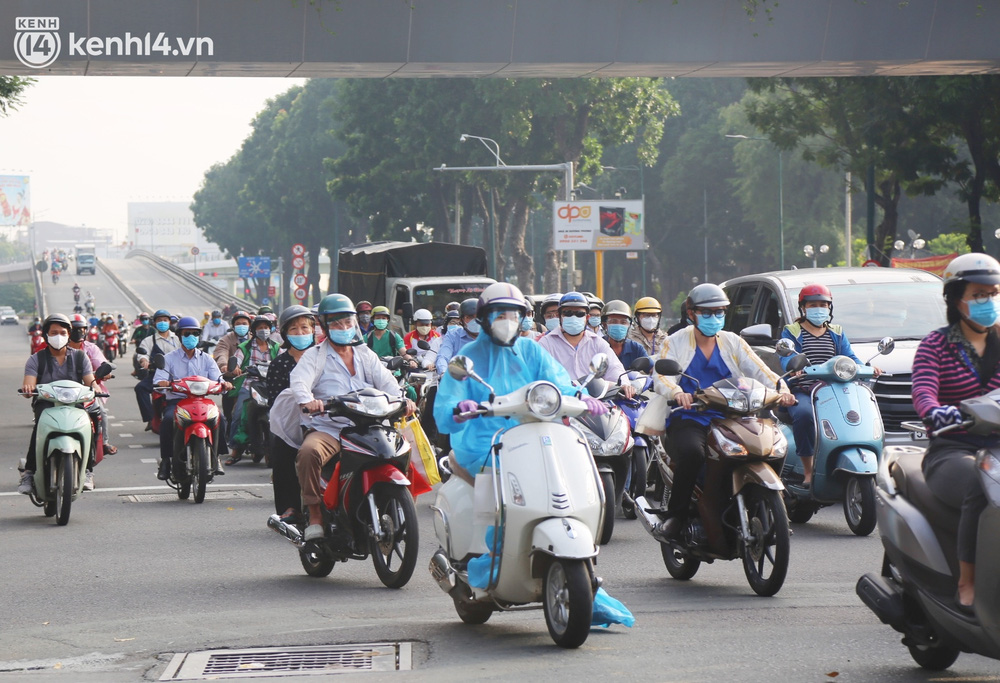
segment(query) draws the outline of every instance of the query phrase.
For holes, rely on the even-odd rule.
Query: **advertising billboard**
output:
[[[644,224],[644,204],[642,200],[592,200],[591,201],[553,202],[553,249],[560,250],[640,250],[645,248]]]
[[[0,176],[0,226],[10,227],[15,226],[27,226],[31,225],[30,198],[30,187],[29,176]]]

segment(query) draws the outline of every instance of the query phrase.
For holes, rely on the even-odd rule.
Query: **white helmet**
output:
[[[496,344],[503,346],[513,346],[520,333],[520,321],[515,323],[507,319],[502,327],[498,319],[496,327],[489,321],[489,313],[494,309],[516,310],[520,313],[522,318],[527,315],[528,310],[523,293],[515,286],[508,283],[499,282],[490,285],[482,292],[477,303],[476,317],[483,329]]]
[[[946,267],[943,274],[945,285],[957,281],[961,281],[991,285],[1000,284],[1000,263],[994,258],[983,253],[967,253],[959,256],[952,260]]]
[[[423,322],[432,323],[432,316],[429,310],[421,308],[414,312],[413,317],[413,323]]]

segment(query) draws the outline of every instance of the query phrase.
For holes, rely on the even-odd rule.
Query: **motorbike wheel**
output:
[[[387,588],[400,588],[408,582],[412,575],[416,564],[419,542],[419,532],[415,505],[409,490],[397,485],[381,485],[374,490],[375,503],[379,518],[379,525],[382,531],[382,537],[370,536],[369,545],[374,567],[379,578]]]
[[[600,475],[601,481],[605,494],[604,513],[604,517],[598,540],[598,545],[604,545],[610,542],[614,529],[616,508],[615,499],[615,485],[613,473],[603,471]]]
[[[844,502],[844,513],[848,526],[855,535],[864,536],[871,534],[877,524],[875,486],[874,477],[869,476],[863,477],[849,477],[845,487]]]
[[[801,524],[807,523],[815,514],[815,510],[812,506],[798,502],[794,496],[788,494],[786,498],[786,510],[790,523]]]
[[[588,571],[582,560],[565,560],[555,559],[549,567],[543,580],[543,606],[546,623],[550,636],[557,645],[566,648],[577,648],[585,642],[590,631],[593,608],[593,592]]]
[[[940,645],[933,647],[910,645],[908,648],[911,656],[916,663],[923,668],[935,671],[941,671],[950,667],[958,658],[960,651],[947,645]]]
[[[310,576],[316,578],[323,578],[329,575],[333,570],[335,563],[333,560],[324,558],[316,553],[304,549],[300,551],[300,561],[306,573]]]
[[[192,474],[192,487],[194,491],[194,503],[199,504],[204,501],[210,470],[210,457],[206,443],[203,439],[197,438],[191,442],[190,447],[192,451],[194,468]]]
[[[622,510],[626,519],[636,519],[637,515],[633,501],[638,497],[646,494],[647,462],[647,453],[645,448],[637,446],[632,449],[630,492],[627,497],[623,497]]]
[[[701,565],[701,561],[690,556],[668,543],[660,543],[663,562],[668,572],[674,579],[684,581],[689,580],[694,577]]]
[[[455,606],[456,612],[461,620],[466,624],[475,625],[482,624],[489,620],[494,610],[492,605],[485,603],[469,603],[453,597]]]
[[[70,515],[72,499],[77,480],[75,459],[71,453],[62,453],[55,459],[55,498],[56,520],[57,525],[64,526],[68,523]]]
[[[759,595],[767,597],[775,595],[781,588],[787,573],[790,550],[790,539],[788,519],[784,505],[779,492],[752,487],[746,495],[746,504],[748,516],[747,525],[751,533],[751,539],[743,548],[742,556],[745,574],[752,589]]]
[[[55,516],[56,512],[56,504],[54,500],[49,500],[44,502],[43,507],[43,513],[45,517],[51,517]]]

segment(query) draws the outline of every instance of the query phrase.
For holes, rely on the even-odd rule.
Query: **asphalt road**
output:
[[[619,520],[612,543],[602,549],[597,568],[609,593],[626,603],[637,619],[634,628],[596,629],[580,650],[562,651],[550,642],[541,611],[496,614],[485,626],[464,626],[425,568],[435,547],[427,495],[417,500],[422,534],[417,572],[407,586],[394,592],[381,586],[369,562],[340,563],[325,580],[306,577],[293,547],[264,525],[273,508],[268,469],[245,462],[229,468],[201,506],[182,500],[155,479],[156,437],[141,430],[130,379],[125,372],[110,381],[113,440],[120,450],[96,468],[97,489],[74,503],[68,527],[58,527],[16,491],[17,465],[30,435],[30,405],[15,394],[28,350],[23,327],[0,327],[0,340],[10,351],[0,357],[0,409],[7,418],[0,435],[0,573],[7,578],[0,609],[0,680],[117,681],[158,680],[173,653],[206,649],[413,641],[412,672],[356,675],[357,680],[407,679],[445,681],[537,679],[671,681],[979,681],[1000,679],[1000,662],[963,654],[948,673],[929,673],[916,668],[895,632],[879,623],[853,593],[857,577],[880,566],[881,548],[877,537],[852,537],[838,508],[826,509],[807,525],[794,527],[791,564],[784,588],[773,598],[754,597],[737,562],[706,564],[689,583],[669,578],[656,545],[634,521]]]

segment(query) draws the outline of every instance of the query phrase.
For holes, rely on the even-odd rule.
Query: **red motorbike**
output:
[[[174,438],[170,477],[166,483],[176,490],[179,498],[183,500],[188,499],[193,489],[195,503],[203,503],[207,485],[213,478],[218,468],[218,448],[220,409],[210,396],[223,393],[222,383],[199,376],[190,376],[180,379],[170,378],[170,387],[157,387],[153,390],[161,394],[168,391],[185,395],[176,406],[174,417]],[[155,357],[152,361],[156,368],[163,369],[163,355]]]
[[[98,344],[100,340],[100,332],[97,326],[91,326],[88,331],[87,337],[87,341],[88,341],[94,344]]]
[[[104,354],[107,358],[113,360],[119,356],[119,340],[117,332],[112,332],[105,335],[105,339],[103,348]]]
[[[43,349],[48,345],[44,337],[40,331],[37,330],[32,332],[30,342],[31,353],[33,354]]]

